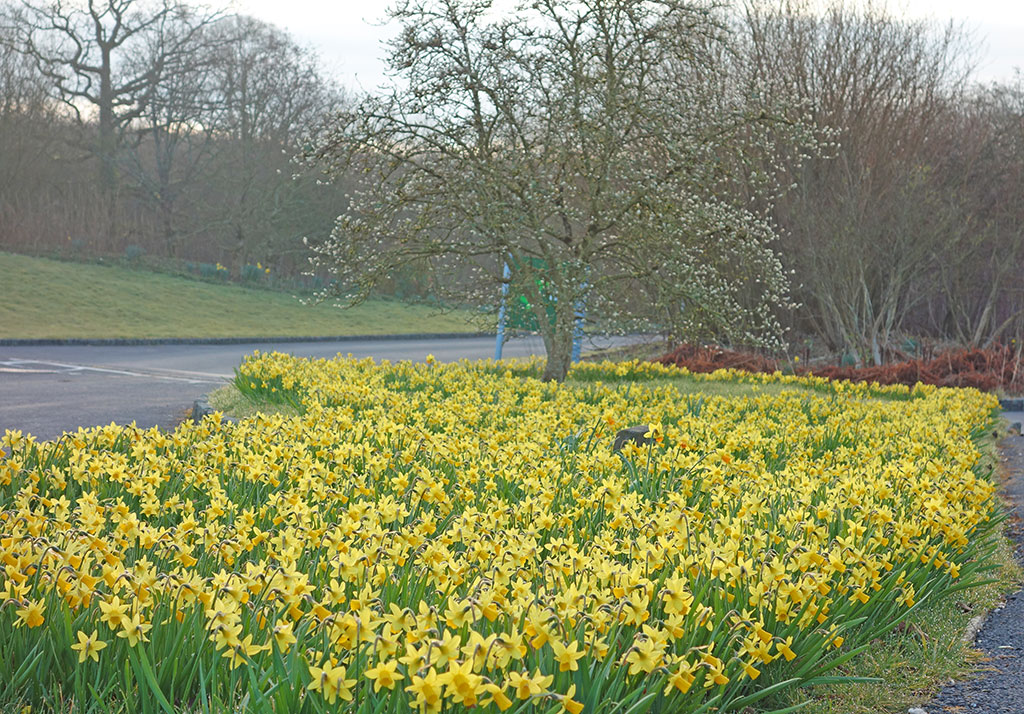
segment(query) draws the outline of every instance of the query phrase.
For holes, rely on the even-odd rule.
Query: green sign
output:
[[[530,300],[524,294],[509,293],[507,308],[507,324],[509,328],[530,331],[540,331],[536,313]],[[554,325],[556,318],[555,314],[554,297],[548,294],[545,282],[542,278],[537,278],[535,282],[542,299],[546,304],[546,312],[550,324]],[[539,273],[544,274],[547,269],[546,261],[538,258],[530,258],[529,262],[532,269]],[[514,271],[520,271],[518,261],[512,261]]]

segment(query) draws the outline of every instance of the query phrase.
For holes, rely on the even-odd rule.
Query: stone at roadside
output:
[[[207,400],[205,398],[195,400],[192,411],[191,416],[192,421],[198,423],[205,417],[214,414],[216,410],[212,408]],[[238,420],[233,417],[221,415],[221,423],[233,423]]]
[[[620,430],[616,435],[613,446],[613,451],[617,452],[621,450],[625,444],[631,441],[641,446],[649,444],[651,441],[650,437],[645,436],[650,429],[648,425],[636,425]]]
[[[205,417],[214,413],[214,411],[206,399],[197,399],[194,403],[191,415],[192,421],[197,422],[201,421]]]
[[[978,634],[985,622],[985,615],[979,615],[974,617],[969,621],[966,629],[962,637],[962,641],[969,646],[973,646]]]

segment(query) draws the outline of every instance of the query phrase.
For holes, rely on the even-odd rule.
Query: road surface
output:
[[[43,440],[58,438],[63,432],[114,422],[120,424],[135,422],[141,427],[160,426],[168,429],[182,419],[197,399],[227,382],[244,357],[256,350],[285,352],[308,357],[333,357],[338,354],[379,359],[420,361],[432,353],[441,362],[462,359],[485,359],[494,356],[494,337],[468,337],[464,338],[431,338],[210,345],[154,345],[112,346],[68,345],[46,346],[0,346],[0,436],[7,429],[17,429]],[[505,358],[544,354],[540,337],[523,337],[510,340],[503,349]],[[599,338],[590,348],[608,346],[613,340]]]

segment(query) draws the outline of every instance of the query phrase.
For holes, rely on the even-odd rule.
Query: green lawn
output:
[[[439,313],[432,307],[377,300],[346,310],[324,304],[307,306],[289,294],[233,286],[212,284],[151,272],[120,267],[65,262],[0,252],[0,339],[284,337],[439,332],[474,332],[487,328],[467,312]]]

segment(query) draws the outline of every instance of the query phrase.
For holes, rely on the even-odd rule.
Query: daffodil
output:
[[[412,676],[410,685],[406,687],[405,691],[410,692],[414,697],[413,705],[430,712],[434,712],[440,710],[445,681],[432,666],[423,676],[417,675]]]
[[[318,691],[329,704],[334,704],[339,698],[346,702],[353,699],[352,687],[356,685],[356,680],[347,678],[346,668],[340,665],[336,666],[328,663],[323,668],[312,666],[308,668],[311,681],[307,687],[310,691]]]
[[[664,692],[666,696],[674,689],[684,694],[689,690],[695,680],[694,670],[697,668],[687,663],[685,660],[679,662],[675,670],[669,675]]]
[[[484,682],[483,677],[473,672],[472,661],[468,660],[462,663],[450,662],[448,670],[441,678],[445,681],[447,695],[457,704],[465,704],[468,708],[476,705],[478,696],[484,692],[483,686]]]
[[[582,658],[585,653],[578,650],[578,644],[575,640],[568,645],[564,645],[560,642],[553,639],[550,643],[551,648],[555,656],[555,660],[559,665],[559,671],[576,671],[578,668],[578,660]]]
[[[514,702],[504,693],[503,687],[492,682],[485,682],[482,686],[483,690],[488,696],[480,700],[480,704],[485,707],[492,703],[496,705],[500,711],[505,711],[509,709]]]
[[[391,690],[398,681],[404,679],[404,675],[397,671],[398,662],[394,660],[390,660],[386,662],[380,662],[375,666],[365,671],[365,676],[374,682],[374,691],[379,692],[382,688]]]
[[[86,635],[83,631],[78,631],[77,634],[78,643],[70,646],[72,650],[78,651],[78,662],[82,663],[91,657],[95,662],[99,660],[99,651],[106,647],[107,643],[98,639],[97,632],[94,630],[90,635]]]
[[[633,647],[626,657],[626,661],[630,664],[629,673],[634,675],[640,672],[650,673],[662,663],[664,645],[649,638],[645,638]]]
[[[122,621],[121,629],[117,631],[117,636],[126,639],[130,647],[134,647],[140,642],[149,642],[147,634],[152,628],[152,625],[143,621],[142,616],[139,612],[134,612],[130,617]]]
[[[516,696],[520,699],[524,700],[541,693],[547,690],[552,684],[554,677],[551,675],[542,675],[538,670],[532,677],[527,674],[513,671],[509,673],[509,683],[515,691]]]
[[[172,642],[183,659],[216,649],[222,666],[268,673],[281,656],[308,662],[309,694],[335,708],[356,697],[370,710],[387,706],[430,712],[521,706],[578,713],[584,706],[569,686],[577,673],[626,666],[620,689],[628,697],[660,689],[685,711],[704,707],[724,686],[740,697],[799,657],[811,666],[860,630],[847,624],[893,606],[912,607],[921,593],[977,571],[979,535],[991,529],[995,492],[973,438],[994,409],[993,397],[970,390],[852,385],[789,375],[686,375],[687,382],[728,382],[730,395],[707,394],[698,402],[677,390],[678,371],[656,364],[579,365],[572,384],[554,385],[527,378],[538,364],[376,364],[367,359],[307,360],[277,353],[258,353],[239,367],[239,387],[293,405],[290,413],[263,413],[233,422],[186,422],[173,431],[114,425],[69,434],[57,445],[19,436],[0,459],[4,522],[0,542],[0,594],[24,640],[61,632],[65,618],[52,616],[55,603],[76,622],[78,658],[120,672],[126,647],[98,656],[104,624],[134,648],[159,628],[153,655]],[[611,449],[618,426],[648,423],[653,441],[640,449]],[[197,694],[181,690],[173,700],[191,701]],[[41,665],[42,686],[54,674]]]
[[[45,613],[45,606],[43,602],[30,600],[25,603],[23,607],[15,610],[15,614],[20,618],[20,622],[24,624],[29,628],[35,628],[41,626],[45,620],[44,611]]]
[[[787,661],[791,661],[796,658],[796,655],[791,648],[793,641],[793,636],[788,636],[783,640],[779,640],[775,643],[777,655],[775,656],[783,656]]]
[[[561,708],[560,711],[565,711],[571,714],[580,714],[584,708],[584,704],[574,699],[576,692],[576,685],[572,684],[564,694],[557,697]]]
[[[291,647],[297,640],[294,634],[291,622],[281,622],[273,627],[272,633],[273,637],[273,641],[277,648],[283,651]]]

